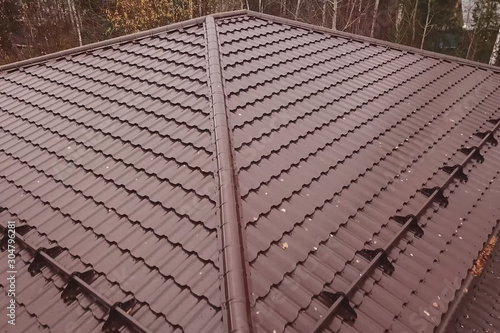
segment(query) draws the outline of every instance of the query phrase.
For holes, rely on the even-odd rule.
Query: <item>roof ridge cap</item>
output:
[[[207,55],[207,68],[212,110],[212,117],[215,139],[215,151],[217,168],[215,177],[218,184],[220,228],[219,237],[221,246],[220,251],[222,266],[222,303],[226,310],[225,317],[227,331],[246,333],[252,331],[250,316],[248,282],[246,276],[245,251],[243,245],[243,235],[239,210],[239,202],[240,198],[237,194],[236,176],[234,165],[233,148],[231,140],[231,130],[229,126],[222,74],[223,70],[222,66],[217,33],[217,26],[213,16],[207,16],[205,24]]]

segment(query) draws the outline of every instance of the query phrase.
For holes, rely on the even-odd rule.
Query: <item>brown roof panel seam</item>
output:
[[[372,44],[376,46],[384,46],[393,49],[410,52],[410,53],[422,55],[428,57],[450,61],[459,63],[460,64],[478,68],[492,70],[496,72],[500,72],[500,68],[492,65],[476,62],[461,58],[416,48],[391,42],[345,32],[305,23],[263,13],[247,10],[245,15],[247,15],[288,25],[299,28],[306,29],[318,32],[327,33],[339,37]]]
[[[401,119],[396,122],[396,124],[400,124],[409,119],[410,119],[415,116],[415,114],[424,106],[420,106],[414,111],[406,115]],[[365,144],[363,145],[365,146],[371,142],[379,139],[379,138],[387,133],[391,132],[392,128],[393,127],[388,127],[383,131]],[[396,146],[395,148],[391,149],[391,151],[386,153],[386,156],[382,157],[381,160],[384,160],[395,151],[397,150]],[[354,151],[347,155],[343,158],[344,162],[347,159],[352,157],[353,155],[358,153],[359,152]],[[412,96],[416,94],[420,90],[418,90],[407,96],[403,99],[401,100],[405,100],[410,96]],[[434,119],[432,121],[423,125],[423,129],[429,126],[433,123]],[[450,83],[450,87],[447,87],[446,91],[457,84],[459,82],[451,84]],[[420,130],[413,133],[410,137],[410,138],[414,136],[422,130]],[[382,111],[378,116],[383,113],[388,112],[386,111],[390,108],[387,108],[383,110]],[[447,109],[445,111],[441,111],[438,115],[444,115],[444,114]],[[312,179],[310,183],[306,185],[308,185],[314,181],[318,181],[318,179]],[[255,222],[249,220],[248,224],[255,224]],[[328,171],[333,170],[335,166],[328,168]],[[394,105],[398,105],[401,101],[396,102],[398,103],[394,103]],[[288,173],[289,168],[283,171]],[[291,196],[288,197],[284,199],[290,199]],[[329,199],[329,200],[325,202],[329,202],[333,199]],[[340,117],[342,117],[346,114],[342,114],[344,115],[340,115]],[[444,76],[448,73],[446,73],[441,76]],[[261,216],[264,216],[264,213],[262,213]],[[405,144],[403,143],[400,145],[402,146]],[[341,193],[343,191],[341,191],[337,193]],[[280,176],[276,176],[275,178],[279,177]],[[278,204],[276,207],[279,206]],[[371,117],[374,118],[376,117]]]
[[[462,306],[466,305],[470,294],[474,292],[471,287],[471,286],[475,287],[476,282],[484,278],[484,274],[490,274],[488,273],[484,273],[476,277],[473,274],[471,269],[461,288],[456,291],[456,297],[451,303],[447,311],[441,321],[439,326],[435,329],[435,333],[455,332],[453,325],[457,325],[460,324],[460,318],[458,317],[463,309]],[[488,267],[488,264],[492,264],[491,260],[500,260],[498,253],[500,247],[500,243],[498,241],[495,247],[497,248],[492,251],[497,251],[497,253],[490,256],[484,268]],[[493,230],[492,234],[485,242],[487,242],[495,235],[499,235],[500,231],[500,220],[497,220],[497,224]]]
[[[192,95],[198,98],[202,98],[207,99],[206,94],[202,94],[195,91],[189,91],[174,84],[162,83],[150,79],[137,76],[124,72],[120,72],[114,69],[102,68],[93,64],[83,62],[79,59],[69,58],[66,61],[70,63],[98,71],[104,72],[108,74],[129,79],[160,88],[173,90],[176,92]],[[121,89],[127,90],[128,88],[119,87],[115,84],[112,84],[99,78],[93,78],[92,75],[88,75],[69,71],[68,69],[60,68],[55,65],[58,63],[46,63],[42,65],[56,71],[81,78],[85,80],[94,81]],[[182,78],[185,79],[192,80],[189,78]],[[163,72],[164,76],[167,73]],[[159,73],[159,70],[155,71]]]
[[[107,117],[113,120],[117,120],[132,125],[130,126],[136,125],[128,120],[121,119],[119,116],[113,115],[110,113],[105,113],[99,110],[75,102],[68,99],[28,85],[5,77],[0,77],[0,80],[2,80],[10,83],[39,93],[59,100],[92,112],[97,113],[103,117]],[[159,114],[154,111],[143,108],[137,108],[126,103],[107,97],[106,98],[98,96],[103,100],[120,105],[122,105],[130,109],[134,109],[167,121],[174,123],[179,126],[183,126],[189,129],[194,129],[207,134],[209,130],[205,128],[199,128],[198,126],[189,124],[184,121],[176,119],[173,117],[169,117],[163,114]],[[23,101],[25,100],[19,97],[14,97],[3,91],[0,92],[0,93],[9,97]],[[76,90],[70,86],[67,87],[71,89]],[[88,94],[93,96],[92,92]]]
[[[142,168],[138,168],[132,164],[111,155],[109,155],[114,161],[123,163],[126,167],[130,167],[137,171],[141,171],[150,176],[156,177],[160,180],[167,183],[173,187],[182,187],[183,190],[187,192],[192,193],[201,199],[206,199],[213,203],[215,203],[208,194],[200,193],[193,188],[188,188],[178,181],[172,180]],[[45,108],[19,98],[17,98],[18,101],[27,105],[31,106],[35,109],[42,110],[56,117],[59,117],[69,122],[74,123],[86,129],[90,129],[100,134],[128,143],[134,148],[142,148],[138,145],[133,145],[130,141],[95,128],[77,120],[72,119],[64,115],[59,114]],[[66,134],[60,133],[46,126],[33,122],[27,117],[13,113],[2,107],[0,107],[0,111],[18,119],[20,119],[46,131],[60,136],[70,141],[74,141],[86,148],[93,151],[97,154],[104,153],[87,144],[76,140]],[[104,176],[103,173],[95,172],[93,169],[86,167],[70,158],[61,155],[61,156],[49,149],[34,142],[32,144],[47,152],[65,160],[90,172],[97,176]],[[26,141],[26,139],[20,137],[9,130],[2,127],[0,130],[5,131],[16,137]],[[117,187],[122,187],[130,191],[135,191],[120,183],[116,183]],[[173,162],[186,167],[190,167],[180,162],[175,161]],[[194,166],[189,169],[203,172],[203,170],[196,170]],[[0,96],[4,93],[0,92]]]
[[[444,137],[448,132],[449,134],[449,131],[445,133],[441,136]],[[471,134],[471,138],[472,136],[474,134]],[[458,151],[454,153],[455,155]],[[470,110],[469,113],[471,112]],[[488,122],[490,122],[489,120]],[[404,221],[403,222],[404,224]]]
[[[312,156],[325,150],[348,135],[355,130],[367,125],[376,118],[384,114],[386,110],[384,109],[383,111],[371,117],[352,128],[350,132],[348,131],[343,135],[334,138],[332,142],[321,146],[307,156],[300,159],[301,160],[296,161],[287,168],[282,170],[280,174],[277,174],[264,181],[262,181],[260,185],[268,185],[273,180],[278,179],[281,174],[288,172],[299,165],[300,163],[308,160]],[[311,110],[285,124],[280,124],[279,129],[284,128],[290,124],[295,124],[300,120],[306,119],[306,117],[313,117],[315,113],[335,103],[330,101],[329,103],[320,107]],[[361,106],[357,106],[322,124],[318,129],[329,126],[336,121],[352,114],[361,108]],[[248,197],[251,193],[255,193],[260,187],[252,187],[247,190],[243,197],[244,198]],[[402,86],[403,85],[399,83],[391,87],[386,91],[390,92]],[[277,129],[271,129],[271,132],[262,134],[261,138],[266,136],[269,137],[272,133],[277,132]],[[326,171],[322,171],[320,175],[326,174],[329,170],[333,170],[335,166],[333,165]],[[385,95],[387,93],[383,92],[373,98],[375,100]],[[386,132],[383,132],[366,143],[367,145],[371,140],[376,140]],[[426,71],[422,71],[417,74],[410,78],[414,78]],[[241,145],[249,146],[251,144],[246,142]],[[341,96],[338,100],[346,98],[345,96]],[[430,70],[435,66],[431,66]],[[417,93],[420,90],[416,90]]]
[[[441,137],[440,138],[440,139],[445,137],[449,132],[450,131],[443,133]],[[457,124],[461,122],[460,120],[459,122],[457,122],[454,126],[454,127],[458,125]],[[393,182],[391,180],[388,184],[389,185],[391,183]],[[426,151],[429,151],[427,150],[431,148],[426,148]],[[443,115],[446,110],[441,112],[443,113]],[[293,271],[291,271],[286,274],[289,274]],[[347,220],[344,224],[348,222]],[[428,124],[424,125],[427,126],[428,126]],[[393,152],[389,153],[389,156],[391,153]],[[396,149],[391,150],[393,151]],[[469,113],[471,112],[470,110]],[[321,241],[320,244],[322,243]],[[296,267],[298,267],[297,265]],[[335,232],[336,234],[336,231]]]
[[[492,129],[481,141],[478,145],[472,148],[460,165],[457,165],[455,169],[441,186],[436,187],[432,189],[432,193],[429,193],[428,198],[415,214],[412,214],[405,217],[406,221],[400,230],[376,255],[355,281],[353,281],[345,293],[341,293],[334,303],[330,307],[323,319],[317,322],[311,331],[312,332],[317,333],[321,332],[322,328],[335,312],[339,309],[358,286],[371,272],[375,268],[382,257],[406,232],[412,229],[411,227],[417,227],[421,230],[416,222],[419,216],[435,201],[437,197],[442,191],[455,177],[459,170],[459,167],[464,167],[474,156],[480,149],[484,145],[488,142],[490,137],[497,131],[500,126],[500,119]],[[415,237],[419,237],[417,233]]]
[[[160,33],[173,31],[179,29],[201,24],[205,22],[207,16],[204,16],[177,23],[132,34],[81,46],[61,51],[54,53],[12,63],[0,66],[0,72],[32,65],[46,61],[66,56],[72,56],[81,53],[111,46],[111,45],[134,41],[142,38],[151,37]],[[216,18],[222,18],[230,16],[235,16],[247,14],[247,10],[239,10],[237,11],[220,13],[211,15]]]
[[[499,72],[500,68],[490,65],[434,52],[415,48],[386,41],[339,31],[279,17],[244,9],[242,10],[212,14],[211,16],[217,19],[221,19],[225,18],[236,19],[247,16],[253,17],[284,24],[299,28],[331,34],[338,37],[369,43],[380,46],[384,46],[395,49],[401,50],[434,58],[441,59],[479,68],[492,70]],[[163,32],[167,32],[200,24],[206,21],[207,16],[204,16],[141,32],[81,46],[38,57],[0,66],[0,72],[32,65],[61,57],[75,55],[80,53],[107,47],[116,44],[133,41],[142,38],[151,37]]]
[[[70,289],[75,282],[71,282],[72,277],[76,274],[80,276],[86,283],[90,285],[101,277],[104,279],[109,286],[115,285],[122,291],[124,295],[134,297],[132,298],[142,306],[144,306],[155,315],[162,318],[170,325],[175,328],[182,329],[179,323],[172,322],[164,313],[152,308],[151,304],[144,300],[138,299],[136,295],[132,290],[123,288],[117,280],[110,280],[108,276],[105,272],[94,267],[94,264],[87,261],[60,243],[56,240],[48,238],[43,230],[37,225],[29,225],[25,219],[18,215],[19,213],[0,206],[0,212],[7,211],[12,220],[16,220],[20,222],[16,227],[16,233],[24,237],[21,242],[23,249],[28,251],[34,260],[37,251],[33,244],[35,242],[39,245],[39,250],[45,247],[34,240],[34,235],[39,239],[45,238],[50,245],[54,246],[51,248],[60,248],[73,259],[78,260],[86,269],[80,272],[74,272],[68,276],[64,275],[66,271],[62,271],[55,267],[55,274],[63,277],[67,282],[65,288],[56,287],[62,292],[61,297],[67,302],[65,289]],[[210,303],[206,297],[199,296],[192,292],[190,287],[178,285],[173,276],[170,277],[176,285],[183,289],[187,289],[196,297],[206,299],[210,306],[216,308]],[[84,311],[88,311],[88,305],[82,305],[79,299],[75,299]],[[21,257],[22,262],[28,267],[35,260],[27,261]],[[92,315],[98,322],[103,318],[97,317],[92,310]],[[5,233],[6,228],[0,224],[0,236],[2,229]],[[49,282],[54,282],[54,280],[43,277]],[[89,271],[94,272],[89,279]],[[7,238],[1,239],[2,244]],[[31,241],[27,241],[28,236]],[[84,292],[80,290],[78,294]],[[37,314],[33,313],[34,317]]]
[[[92,294],[97,301],[109,309],[109,315],[103,327],[111,324],[118,317],[122,319],[126,324],[131,326],[139,332],[148,333],[153,333],[129,314],[137,302],[134,297],[125,302],[119,302],[113,303],[81,278],[74,272],[69,271],[55,259],[64,249],[58,246],[47,249],[42,247],[38,248],[26,241],[22,235],[16,232],[15,239],[24,247],[34,253],[34,258],[29,267],[28,270],[31,275],[37,275],[44,266],[50,266],[63,276],[68,279],[68,284],[71,278],[84,290],[88,293]],[[0,229],[4,232],[7,228],[0,224]]]
[[[153,100],[157,100],[171,107],[175,106],[183,109],[187,109],[194,113],[201,113],[208,117],[208,114],[201,109],[196,109],[182,105],[181,103],[163,98],[152,96],[143,92],[122,86],[120,86],[115,83],[103,82],[96,78],[86,77],[80,74],[76,74],[47,65],[44,64],[44,66],[56,71],[64,73],[87,80],[95,84],[99,84],[112,87],[118,90],[122,90],[133,95],[136,95]],[[58,85],[86,94],[94,96],[94,97],[125,105],[128,107],[133,107],[117,99],[113,99],[98,92],[94,92],[87,88],[82,88],[75,83],[71,84],[66,83],[46,77],[41,75],[21,69],[19,71],[29,76]]]
[[[222,274],[223,305],[226,309],[225,323],[227,331],[245,333],[252,331],[250,317],[248,284],[246,276],[246,265],[244,257],[243,233],[239,211],[237,191],[231,140],[231,131],[229,124],[223,85],[221,59],[216,24],[213,16],[207,16],[205,24],[206,33],[208,78],[212,105],[215,142],[215,153],[217,165],[216,181],[219,192],[220,233]]]

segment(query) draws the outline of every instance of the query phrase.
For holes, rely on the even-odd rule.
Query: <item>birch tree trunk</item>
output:
[[[427,8],[426,19],[422,36],[420,47],[420,49],[423,49],[424,44],[426,36],[429,32],[430,31],[429,26],[430,28],[431,12],[431,0],[427,0]]]
[[[337,18],[338,4],[337,0],[331,0],[333,1],[333,5],[332,22],[332,28],[333,30],[337,30]]]
[[[354,33],[359,34],[360,32],[360,26],[362,21],[361,16],[362,18],[363,9],[363,5],[362,7],[363,1],[364,0],[359,0],[358,13],[357,19],[355,20],[356,22],[356,26]],[[356,0],[354,0],[353,9],[356,2]],[[351,20],[351,16],[350,14],[350,18]]]
[[[395,33],[396,43],[400,43],[401,41],[401,33],[402,25],[401,27],[403,16],[403,10],[404,6],[402,2],[401,1],[398,5],[396,16]]]
[[[344,27],[340,30],[345,31],[353,24],[353,20],[352,19],[354,10],[356,6],[356,0],[353,0],[349,13],[347,20],[344,26]],[[359,24],[359,15],[358,17],[358,21],[354,20],[354,22],[358,22]],[[349,2],[347,5],[349,6]],[[353,32],[352,30],[351,32]],[[360,1],[361,3],[361,0]]]
[[[418,0],[415,0],[415,5],[413,9],[411,17],[412,21],[412,36],[411,43],[413,46],[414,40],[415,42],[416,28],[416,17],[418,4]]]
[[[297,4],[295,14],[295,19],[297,20],[299,14],[300,8],[300,7],[302,0],[297,0]]]
[[[377,19],[378,10],[379,4],[379,0],[375,0],[375,3],[373,11],[372,23],[371,24],[370,37],[374,38],[374,32]]]
[[[498,54],[500,46],[500,29],[499,29],[495,43],[490,57],[489,64],[491,65],[495,65],[498,57]]]
[[[281,0],[281,15],[282,17],[286,17],[287,9],[287,0]]]
[[[325,27],[326,27],[326,17],[327,1],[325,0],[324,1],[322,9],[322,26]]]
[[[72,22],[74,26],[77,33],[79,44],[81,46],[83,45],[82,41],[80,24],[76,10],[74,6],[73,0],[68,0],[68,4],[71,22]]]

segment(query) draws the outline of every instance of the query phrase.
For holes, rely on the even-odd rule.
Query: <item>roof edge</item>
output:
[[[32,65],[65,56],[72,55],[109,46],[113,44],[117,44],[134,40],[140,38],[149,37],[157,34],[187,27],[198,24],[203,24],[209,15],[204,16],[156,28],[118,37],[97,42],[76,47],[56,52],[3,65],[0,66],[0,72]],[[222,18],[226,17],[247,14],[247,9],[229,12],[225,12],[211,15],[215,18]]]
[[[226,309],[225,323],[228,332],[248,333],[252,331],[250,316],[249,291],[246,275],[247,270],[245,265],[243,235],[239,210],[239,198],[237,194],[237,189],[231,138],[231,129],[229,125],[223,82],[221,60],[216,22],[213,16],[207,16],[205,24],[207,52],[208,81],[210,90],[215,142],[215,151],[217,168],[215,177],[218,183],[220,228],[219,234],[221,247],[220,249],[222,261],[222,282],[223,286],[222,299],[223,305]]]
[[[474,276],[472,273],[472,269],[470,269],[465,279],[460,288],[456,292],[456,296],[451,302],[446,313],[442,316],[440,323],[433,333],[444,333],[453,332],[453,325],[455,320],[458,313],[461,309],[461,307],[467,299],[468,293],[482,274],[478,276]],[[500,233],[500,221],[497,221],[497,224],[492,231],[485,242],[486,244],[491,238],[491,237]],[[467,292],[464,292],[464,289],[467,289]],[[499,246],[500,242],[495,245]]]
[[[387,41],[341,31],[293,20],[254,11],[248,10],[247,9],[246,14],[252,16],[293,26],[325,33],[329,33],[337,36],[374,44],[376,45],[389,47],[395,49],[424,55],[430,57],[457,62],[464,65],[472,66],[492,70],[496,72],[500,72],[500,67],[453,56],[448,55],[426,50],[408,46]]]

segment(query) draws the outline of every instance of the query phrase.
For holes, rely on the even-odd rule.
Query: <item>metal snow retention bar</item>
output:
[[[428,197],[434,193],[436,190],[437,192],[434,196],[434,197],[436,201],[441,206],[445,208],[448,206],[448,199],[444,196],[443,189],[439,187],[436,187],[432,188],[423,188],[419,191],[425,196]]]
[[[0,251],[4,252],[3,251],[7,250],[8,246],[8,238],[9,240],[8,234],[8,230],[6,227],[3,231],[3,237],[0,241]],[[15,228],[16,232],[17,233],[23,236],[31,229],[31,226],[24,224],[25,225],[17,226],[16,229]]]
[[[390,261],[387,255],[387,253],[385,253],[383,249],[379,248],[374,250],[364,249],[360,251],[360,254],[370,261],[373,260],[378,253],[382,253],[378,263],[378,267],[382,269],[387,275],[392,275],[395,269],[393,265]]]
[[[401,225],[405,225],[406,222],[407,224],[408,219],[412,219],[411,220],[409,224],[408,230],[413,232],[415,236],[415,237],[420,238],[423,236],[424,232],[423,230],[418,223],[418,219],[415,215],[411,214],[410,214],[406,216],[393,216],[389,219],[395,220],[394,221]]]
[[[94,279],[96,272],[93,270],[89,270],[84,272],[76,272],[72,273],[70,277],[66,286],[61,295],[65,303],[70,303],[83,291],[81,285],[75,278],[76,277],[80,278],[88,284],[91,284]]]
[[[455,177],[461,182],[466,183],[468,180],[468,176],[464,173],[463,169],[459,164],[452,166],[446,166],[442,167],[442,169],[445,173],[450,174],[458,168],[457,172],[455,173]]]
[[[356,320],[357,316],[356,312],[354,310],[351,306],[347,298],[344,298],[340,305],[339,314],[345,321],[353,322],[352,321]],[[320,295],[325,302],[330,306],[340,298],[345,296],[345,294],[341,292],[332,293],[327,291],[322,291]]]
[[[73,281],[78,284],[80,288],[93,296],[96,300],[98,302],[106,307],[110,310],[108,318],[114,313],[114,317],[118,316],[122,322],[139,332],[144,333],[153,333],[145,327],[131,316],[128,312],[120,307],[121,303],[112,304],[110,300],[105,297],[76,274],[71,273],[63,266],[54,259],[51,255],[55,257],[59,254],[57,250],[62,249],[59,247],[55,247],[50,249],[40,248],[35,248],[33,245],[26,241],[22,235],[16,232],[16,240],[27,249],[35,254],[35,258],[32,263],[32,266],[38,256],[39,260],[43,260],[44,265],[49,266],[54,269],[66,278],[68,282]],[[4,226],[0,225],[0,228],[4,231],[8,229]]]
[[[236,191],[234,161],[231,140],[231,130],[228,123],[228,117],[225,99],[219,44],[217,33],[217,26],[213,17],[208,15],[205,22],[207,49],[209,83],[212,102],[213,122],[215,141],[215,152],[217,167],[216,183],[218,181],[220,213],[220,240],[222,244],[223,286],[223,301],[227,309],[226,321],[228,332],[238,332],[245,333],[251,331],[248,288],[247,284],[244,251],[238,201],[239,196]]]
[[[489,131],[485,131],[487,132],[478,132],[474,134],[476,136],[482,139],[484,138],[492,132]],[[498,141],[495,139],[493,135],[489,135],[491,136],[488,136],[488,142],[492,144],[493,146],[497,146],[498,145]]]
[[[479,148],[475,146],[472,147],[462,148],[459,151],[467,155],[472,159],[475,159],[478,163],[482,163],[484,162],[484,158],[481,154]]]
[[[491,138],[500,126],[500,119],[496,119],[494,128],[485,135],[477,146],[469,148],[463,148],[459,150],[465,153],[464,149],[467,150],[467,156],[460,165],[456,165],[454,170],[450,174],[442,186],[434,188],[428,198],[420,208],[414,215],[408,215],[406,222],[397,234],[381,249],[360,274],[350,285],[344,293],[338,294],[339,296],[323,317],[314,326],[311,330],[312,333],[317,333],[321,332],[324,326],[332,317],[345,303],[352,294],[358,287],[363,280],[368,277],[369,273],[377,266],[383,255],[387,256],[387,251],[395,245],[396,243],[410,227],[410,226],[432,203],[437,195],[446,187],[471,159],[477,158],[478,154],[482,159],[477,160],[480,164],[484,159],[480,153],[480,148],[487,142],[491,142]]]
[[[33,260],[28,268],[28,272],[33,276],[40,273],[41,269],[48,264],[46,257],[55,258],[64,251],[60,246],[56,246],[48,249],[42,247],[37,249]]]

